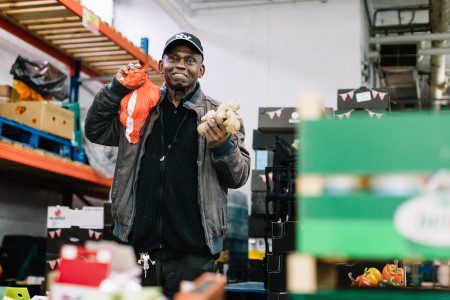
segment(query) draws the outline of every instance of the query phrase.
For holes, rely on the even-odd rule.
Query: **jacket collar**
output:
[[[182,100],[183,105],[191,106],[191,104],[197,105],[202,103],[204,99],[204,95],[201,89],[200,83],[198,81],[196,85],[195,91],[194,93],[187,96],[188,97]],[[161,91],[161,96],[158,105],[163,101],[166,96],[167,92],[167,88],[165,83],[164,82],[160,89]]]

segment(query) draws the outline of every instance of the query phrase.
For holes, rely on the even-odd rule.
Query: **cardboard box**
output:
[[[282,254],[291,253],[296,251],[296,231],[298,226],[300,226],[300,222],[296,221],[287,221],[285,222],[272,222],[272,227],[273,253],[278,254]]]
[[[272,167],[273,165],[273,161],[274,155],[273,151],[265,150],[256,150],[255,153],[255,169],[258,170],[265,170],[266,167]]]
[[[269,178],[266,178],[265,170],[252,170],[251,185],[251,191],[254,192],[266,192],[267,190],[267,179],[269,179],[269,183],[271,187],[273,183],[273,176],[272,172],[269,172]]]
[[[71,140],[73,139],[74,125],[74,113],[71,111],[49,103],[45,101],[20,101],[18,102],[14,102],[0,103],[0,116],[10,119],[34,128]]]
[[[267,107],[263,108],[259,108],[258,129],[262,132],[292,133],[295,133],[296,126],[300,122],[299,115],[294,107]]]
[[[265,215],[250,215],[248,219],[248,237],[256,238],[261,237],[261,238],[265,237],[266,231],[270,234],[271,228],[268,228],[267,224],[266,223]]]
[[[0,85],[0,99],[2,99],[4,98],[9,100],[11,98],[12,88],[11,86],[5,85]]]
[[[286,134],[268,133],[264,133],[260,131],[254,129],[253,134],[253,149],[256,150],[274,150],[277,138],[277,136],[281,139],[282,139],[289,144],[292,144],[296,138],[296,135],[292,133],[293,134]]]
[[[104,212],[103,207],[84,207],[80,210],[74,209],[73,210],[68,207],[60,206],[49,206],[47,216],[47,237],[46,274],[50,271],[55,270],[61,262],[59,255],[61,248],[65,244],[70,244],[79,246],[83,246],[88,240],[97,241],[103,239]]]
[[[265,215],[266,213],[266,209],[265,205],[266,199],[266,193],[264,192],[252,192],[252,194],[251,215]],[[273,214],[273,202],[269,202],[268,204],[269,214]]]
[[[248,281],[259,282],[263,282],[265,279],[265,264],[264,260],[255,260],[249,259],[248,262]]]
[[[287,292],[286,275],[286,254],[269,254],[266,256],[267,262],[267,279],[265,284],[266,289],[271,292]]]
[[[337,93],[337,110],[366,109],[387,109],[390,103],[390,99],[389,90],[386,88],[378,88],[374,89],[362,87],[355,89],[339,89]]]

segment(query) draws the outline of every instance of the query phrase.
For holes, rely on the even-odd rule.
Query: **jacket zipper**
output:
[[[164,247],[162,240],[163,204],[163,194],[164,170],[165,160],[169,154],[176,144],[178,135],[181,129],[187,118],[187,112],[185,115],[176,132],[172,143],[168,145],[169,149],[166,154],[164,154],[166,145],[165,146],[164,135],[163,109],[161,111],[160,115],[161,129],[161,156],[159,160],[160,161],[159,184],[158,188],[159,214],[159,220],[157,226],[157,248],[160,249]]]

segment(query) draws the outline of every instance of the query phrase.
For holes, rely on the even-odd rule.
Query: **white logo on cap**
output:
[[[187,40],[191,40],[192,37],[184,34],[177,34],[176,37],[177,39],[181,39],[179,38]]]

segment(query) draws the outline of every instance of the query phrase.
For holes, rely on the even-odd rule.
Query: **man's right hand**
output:
[[[123,83],[123,81],[130,71],[134,69],[142,69],[142,67],[140,63],[137,63],[135,64],[130,63],[126,66],[124,66],[119,69],[115,76],[115,77],[119,83],[123,85],[126,88],[130,90],[134,90],[138,88],[144,84],[145,82],[144,80],[140,81],[136,86],[130,86]],[[147,71],[145,70],[144,70],[145,72]]]

